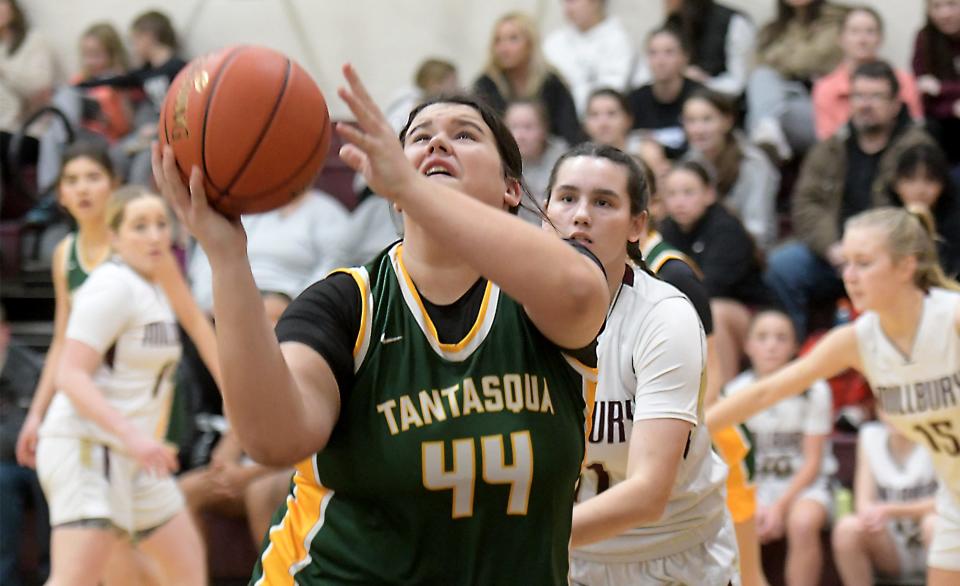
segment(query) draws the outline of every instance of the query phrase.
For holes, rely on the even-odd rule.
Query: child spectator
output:
[[[504,112],[508,102],[517,99],[537,99],[543,103],[549,122],[550,133],[563,138],[571,145],[581,142],[583,136],[574,101],[567,87],[557,74],[549,67],[541,52],[537,27],[531,17],[519,12],[511,12],[501,17],[495,25],[488,60],[483,73],[474,83],[474,92],[500,113]]]
[[[813,104],[817,138],[823,140],[829,138],[850,120],[850,75],[859,65],[877,60],[880,47],[884,37],[884,26],[880,14],[871,7],[864,5],[852,8],[844,20],[840,35],[840,46],[843,52],[843,61],[832,72],[816,81],[813,87]],[[919,120],[924,116],[915,79],[911,73],[895,68],[900,87],[900,98],[906,106],[912,118]]]
[[[629,107],[623,94],[611,88],[602,88],[592,92],[587,102],[586,114],[584,123],[584,127],[590,141],[614,147],[624,152],[628,151],[627,140],[633,122]]]
[[[805,393],[784,401],[748,419],[746,425],[752,436],[758,505],[757,516],[758,533],[762,544],[787,537],[786,580],[788,584],[819,584],[823,564],[820,533],[827,524],[832,506],[830,479],[836,468],[828,438],[832,430],[832,400],[830,388],[825,381],[817,379]],[[756,315],[751,324],[745,348],[752,367],[727,384],[725,394],[732,395],[756,380],[771,375],[787,364],[797,351],[797,341],[790,317],[779,311],[765,311]]]
[[[681,122],[682,108],[688,97],[704,86],[684,75],[689,62],[689,50],[685,45],[679,32],[672,28],[660,28],[649,34],[646,45],[647,65],[650,72],[650,82],[632,91],[626,96],[633,119],[633,128],[645,131],[651,139],[662,146],[668,158],[675,158],[686,151],[687,145]]]
[[[89,88],[103,86],[119,88],[142,89],[145,98],[135,109],[133,122],[134,130],[115,146],[111,154],[117,164],[119,173],[130,183],[145,185],[151,184],[152,175],[149,146],[156,134],[159,117],[165,95],[174,77],[185,65],[185,61],[177,55],[178,46],[175,31],[168,17],[161,12],[149,11],[135,18],[131,26],[132,51],[134,56],[142,64],[139,68],[122,75],[98,77],[78,83],[80,87]]]
[[[618,18],[607,13],[607,0],[563,0],[564,15],[567,22],[564,26],[548,35],[543,45],[543,51],[546,58],[559,72],[570,88],[579,116],[584,117],[589,94],[598,89],[608,87],[621,91],[626,88],[630,71],[634,63],[634,50],[630,36]]]
[[[838,47],[839,34],[846,9],[826,0],[778,0],[777,17],[759,32],[755,69],[750,75],[747,88],[747,127],[750,138],[758,144],[769,144],[782,161],[790,159],[794,152],[804,152],[815,143],[812,102],[809,89],[815,79],[832,71],[843,57]]]
[[[777,240],[776,199],[780,183],[780,174],[763,151],[746,140],[735,128],[736,107],[729,98],[708,90],[701,90],[692,95],[683,106],[683,125],[690,148],[684,158],[703,160],[716,171],[718,199],[738,216],[759,247],[765,251]]]
[[[415,86],[400,91],[391,101],[384,111],[385,115],[395,131],[399,132],[406,123],[410,113],[419,103],[435,96],[456,93],[460,88],[457,70],[454,64],[442,59],[430,58],[423,61],[417,69],[414,80]]]
[[[121,75],[127,71],[128,63],[127,54],[120,37],[115,28],[110,23],[102,22],[90,26],[82,35],[79,44],[81,63],[81,71],[71,80],[75,84],[94,78]],[[132,112],[131,107],[124,93],[116,88],[108,86],[100,86],[87,89],[84,93],[93,103],[93,112],[84,112],[83,127],[105,136],[112,144],[130,131]]]
[[[927,22],[917,35],[913,59],[913,67],[922,96],[925,115],[932,132],[943,147],[951,164],[960,163],[960,3],[956,0],[926,0]]]
[[[960,199],[955,182],[951,179],[948,163],[941,149],[932,144],[919,144],[906,149],[898,158],[891,188],[896,202],[907,207],[918,206],[927,210],[933,218],[939,237],[938,244],[938,256],[945,273],[949,275],[960,275]]]
[[[750,320],[749,307],[768,303],[768,293],[762,281],[756,246],[747,231],[736,217],[718,202],[713,180],[703,165],[693,161],[680,162],[667,176],[664,187],[664,202],[668,216],[660,225],[660,231],[664,239],[694,260],[703,272],[703,282],[710,296],[717,350],[724,382],[733,378],[739,370],[743,346]]]
[[[561,138],[549,135],[546,114],[542,104],[529,100],[518,100],[510,103],[506,111],[504,120],[518,145],[523,164],[523,178],[529,195],[542,210],[545,204],[547,187],[551,170],[558,159],[569,147]],[[540,226],[542,216],[530,202],[525,201],[521,205],[519,212],[520,217]]]
[[[884,422],[870,422],[860,427],[854,480],[855,514],[840,519],[832,531],[834,559],[844,584],[872,584],[876,572],[888,578],[923,579],[926,565],[926,548],[932,537],[932,526],[935,519],[935,497],[938,484],[930,454]]]
[[[667,17],[664,26],[680,34],[689,48],[690,63],[685,72],[686,77],[705,85],[712,90],[736,98],[743,93],[756,42],[756,29],[750,19],[740,12],[713,0],[664,0]],[[634,81],[648,82],[649,78],[641,69]]]

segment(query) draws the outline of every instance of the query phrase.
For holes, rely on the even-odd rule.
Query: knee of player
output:
[[[854,515],[848,515],[839,520],[835,525],[832,531],[831,540],[834,551],[839,553],[852,551],[858,549],[863,537],[864,529],[862,522]]]
[[[819,539],[819,534],[825,525],[826,515],[821,504],[807,500],[801,500],[796,502],[791,507],[786,520],[788,539]]]

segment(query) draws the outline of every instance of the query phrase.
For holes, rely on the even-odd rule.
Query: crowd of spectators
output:
[[[643,39],[634,39],[605,0],[563,0],[565,23],[542,38],[533,17],[516,11],[496,19],[484,68],[467,87],[502,113],[521,150],[526,190],[520,215],[539,225],[551,168],[566,149],[588,140],[617,147],[647,164],[657,181],[658,233],[699,265],[710,297],[724,385],[783,365],[758,365],[757,332],[764,328],[788,332],[783,364],[815,329],[829,326],[843,295],[840,241],[845,220],[865,210],[886,205],[924,207],[940,231],[940,259],[948,275],[960,272],[960,0],[925,0],[927,21],[916,37],[911,70],[896,69],[879,57],[886,27],[879,13],[868,5],[851,6],[828,0],[777,0],[775,19],[765,24],[714,0],[664,0],[665,19]],[[122,182],[151,185],[149,150],[166,90],[186,61],[170,19],[159,11],[144,12],[130,23],[129,42],[108,22],[93,23],[78,38],[79,71],[62,77],[53,51],[15,0],[0,0],[0,178],[12,175],[7,145],[35,111],[56,101],[53,96],[64,89],[80,99],[73,122],[106,145]],[[244,218],[251,264],[269,315],[277,316],[291,299],[335,267],[362,263],[397,236],[394,208],[358,182],[355,197],[344,201],[312,189],[273,213]],[[187,351],[179,380],[187,399],[182,482],[192,513],[215,509],[250,518],[253,536],[262,535],[268,520],[264,514],[285,491],[290,471],[267,469],[249,460],[232,439],[213,380]],[[11,359],[22,350],[8,343],[5,327],[0,330],[2,364],[4,512],[21,498],[37,500],[36,479],[14,461],[8,420],[36,385],[38,357]],[[418,66],[412,87],[401,89],[384,108],[397,130],[422,99],[462,89],[460,73],[450,60],[431,57]],[[835,466],[823,456],[800,487],[778,473],[778,485],[764,505],[804,515],[804,496],[825,485]],[[201,308],[212,308],[209,266],[200,247],[182,241],[191,288]],[[816,493],[815,524],[763,527],[763,538],[795,537],[811,548],[808,528],[821,532],[832,504]],[[3,513],[0,583],[15,584],[14,572],[19,515]],[[834,423],[822,396],[823,386],[802,401],[817,401],[817,421],[797,421],[797,436],[828,434]],[[838,551],[854,551],[855,522],[839,524]],[[792,543],[789,556],[804,559]],[[4,219],[13,213],[4,201]]]

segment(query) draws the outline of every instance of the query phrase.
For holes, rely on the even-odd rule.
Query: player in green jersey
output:
[[[350,65],[346,67],[347,88],[339,92],[356,117],[359,127],[336,126],[348,143],[339,155],[403,212],[405,238],[365,266],[334,273],[295,299],[273,334],[266,326],[244,250],[242,225],[210,211],[198,168],[192,171],[189,193],[180,180],[171,151],[153,153],[156,180],[211,260],[225,409],[245,450],[261,463],[297,466],[292,490],[268,534],[252,584],[566,584],[574,486],[584,450],[584,415],[592,351],[561,350],[591,347],[604,318],[610,299],[602,269],[592,255],[506,213],[520,204],[520,153],[506,126],[490,109],[468,97],[438,99],[414,110],[399,142]]]

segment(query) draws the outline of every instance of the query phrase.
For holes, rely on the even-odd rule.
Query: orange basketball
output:
[[[158,132],[161,144],[171,144],[184,181],[195,164],[203,171],[207,196],[213,207],[229,216],[267,211],[284,205],[310,185],[322,166],[330,146],[331,128],[326,102],[318,87],[304,69],[283,54],[267,48],[252,46],[235,46],[192,60],[175,78],[164,101]]]

